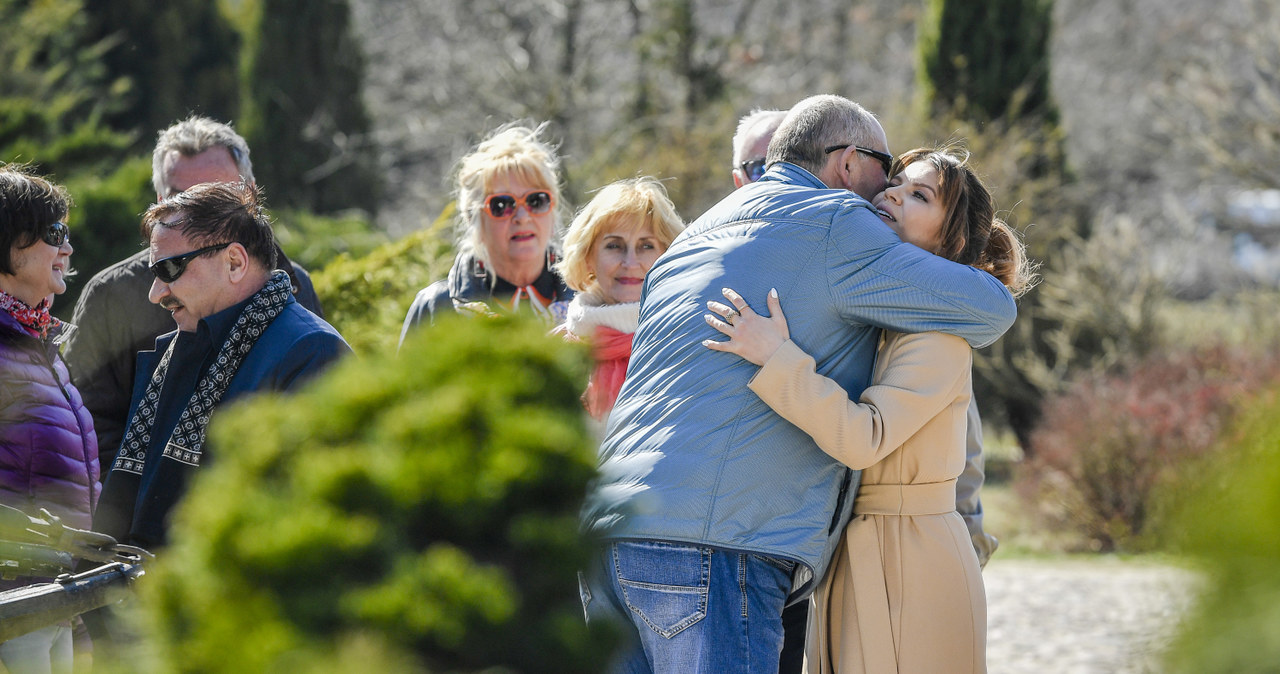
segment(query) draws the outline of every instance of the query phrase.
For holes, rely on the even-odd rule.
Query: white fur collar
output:
[[[624,333],[634,333],[638,325],[639,302],[629,303],[604,304],[598,296],[588,293],[578,293],[569,306],[565,326],[571,333],[579,337],[586,338],[593,336],[596,327],[602,326],[614,329]]]

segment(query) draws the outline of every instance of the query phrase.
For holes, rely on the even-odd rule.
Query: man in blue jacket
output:
[[[787,300],[791,339],[816,358],[819,373],[835,379],[855,398],[869,383],[881,328],[905,332],[940,331],[962,336],[976,347],[994,342],[1017,316],[1013,298],[994,277],[968,266],[952,263],[901,241],[876,215],[868,199],[883,189],[892,160],[883,129],[871,114],[846,98],[814,96],[792,107],[769,146],[765,176],[728,196],[684,231],[647,274],[630,368],[601,447],[600,478],[586,506],[586,525],[608,542],[582,591],[588,612],[621,613],[635,626],[637,647],[625,656],[624,671],[691,672],[776,672],[782,639],[781,614],[789,594],[807,592],[823,573],[849,517],[859,477],[821,451],[808,436],[773,412],[746,387],[756,368],[743,359],[704,348],[701,342],[719,335],[704,320],[707,300],[722,301],[722,288],[731,287],[747,298],[761,298],[774,288]]]
[[[154,550],[165,543],[169,513],[186,490],[193,473],[213,457],[206,452],[205,435],[210,417],[227,401],[258,391],[286,391],[321,371],[350,350],[335,328],[296,302],[288,275],[278,268],[272,227],[253,186],[242,183],[203,183],[151,206],[143,217],[143,229],[149,240],[149,266],[154,278],[148,298],[170,313],[178,329],[156,339],[154,351],[140,352],[125,434],[108,474],[94,520],[94,529],[127,543]]]

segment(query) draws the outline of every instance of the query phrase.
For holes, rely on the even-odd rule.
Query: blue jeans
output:
[[[783,638],[781,614],[792,583],[793,562],[747,552],[731,551],[656,541],[621,541],[608,545],[596,559],[581,592],[588,619],[603,618],[622,622],[629,639],[613,669],[626,674],[672,673],[687,674],[777,673]]]
[[[13,674],[68,674],[72,671],[73,657],[72,629],[64,623],[33,631],[0,644],[0,671],[7,671]]]

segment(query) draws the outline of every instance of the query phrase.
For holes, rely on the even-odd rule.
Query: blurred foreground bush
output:
[[[179,513],[171,546],[140,591],[161,671],[238,672],[440,671],[600,672],[610,642],[585,627],[575,581],[587,544],[578,532],[578,509],[596,463],[578,398],[585,375],[585,352],[546,336],[543,324],[512,319],[474,320],[447,317],[410,338],[398,356],[351,358],[304,392],[292,398],[264,397],[225,411],[216,418],[209,438],[219,458],[199,479]]]
[[[1016,487],[1022,498],[1039,510],[1052,528],[1071,528],[1086,536],[1097,551],[1140,550],[1155,545],[1151,532],[1167,515],[1167,506],[1197,466],[1217,449],[1238,410],[1257,394],[1280,381],[1280,354],[1273,348],[1215,346],[1153,355],[1116,374],[1090,374],[1077,379],[1065,393],[1046,401],[1043,421],[1033,435],[1034,452],[1019,469]]]
[[[1180,493],[1181,509],[1166,531],[1178,550],[1203,561],[1208,580],[1198,608],[1184,625],[1182,635],[1175,639],[1166,664],[1170,673],[1224,672],[1247,674],[1280,671],[1280,572],[1280,451],[1280,388],[1274,388],[1246,413],[1236,432],[1224,440],[1223,451],[1215,470],[1203,472],[1195,489]]]

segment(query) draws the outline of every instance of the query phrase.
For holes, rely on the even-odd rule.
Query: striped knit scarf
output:
[[[291,294],[291,285],[286,272],[277,270],[263,288],[257,292],[239,316],[209,369],[200,379],[165,447],[164,456],[192,466],[199,466],[210,415],[221,400],[244,359],[271,323],[284,309]],[[112,470],[141,475],[146,461],[161,392],[177,338],[170,343],[149,381],[143,396],[126,432]]]

